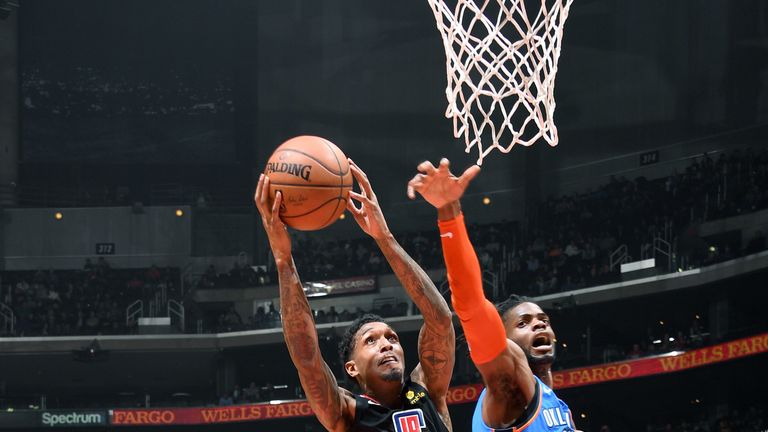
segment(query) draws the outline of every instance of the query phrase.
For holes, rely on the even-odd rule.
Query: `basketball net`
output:
[[[537,13],[529,16],[524,0],[428,0],[436,19],[446,53],[447,85],[445,93],[449,104],[444,116],[453,119],[455,138],[464,137],[467,154],[475,146],[479,152],[478,165],[494,148],[507,154],[516,143],[529,146],[541,138],[554,147],[559,141],[553,117],[555,109],[554,88],[564,26],[572,0],[535,0],[541,5]]]

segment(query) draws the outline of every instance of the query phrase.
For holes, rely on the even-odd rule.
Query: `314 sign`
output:
[[[115,245],[114,243],[97,243],[96,246],[96,254],[99,255],[114,255],[116,250]]]
[[[641,166],[653,164],[658,163],[660,159],[659,150],[654,150],[656,151],[651,151],[640,154],[640,164]]]

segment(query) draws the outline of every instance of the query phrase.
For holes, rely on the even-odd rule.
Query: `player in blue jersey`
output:
[[[459,178],[450,173],[448,160],[443,158],[437,168],[429,162],[424,162],[418,166],[419,173],[408,184],[408,196],[413,200],[417,191],[438,210],[438,221],[454,309],[459,317],[470,349],[470,354],[482,376],[486,387],[481,394],[474,413],[472,427],[473,432],[500,431],[573,431],[575,427],[568,406],[555,395],[552,389],[551,366],[555,356],[555,336],[548,317],[537,304],[517,298],[511,298],[498,309],[484,297],[480,266],[474,249],[469,239],[461,210],[460,199],[469,183],[481,171],[478,166],[469,167]]]

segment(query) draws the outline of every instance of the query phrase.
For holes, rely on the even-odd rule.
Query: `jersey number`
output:
[[[417,409],[402,411],[393,414],[393,419],[395,430],[395,432],[421,432],[422,429],[426,427],[422,410],[417,408]]]

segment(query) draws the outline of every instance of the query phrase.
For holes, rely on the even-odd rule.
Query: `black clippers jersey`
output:
[[[356,395],[355,419],[353,428],[354,432],[448,432],[448,428],[444,424],[426,390],[421,386],[407,379],[400,396],[402,403],[402,409],[390,409],[379,404],[375,401],[364,396]]]

